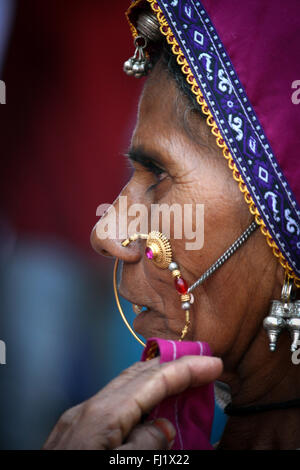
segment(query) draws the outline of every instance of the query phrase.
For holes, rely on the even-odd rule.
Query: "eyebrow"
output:
[[[163,170],[163,168],[161,164],[157,158],[152,154],[144,150],[144,149],[140,147],[134,148],[136,147],[131,147],[127,152],[125,155],[130,161],[139,163],[140,164],[144,167],[151,170],[155,169],[159,169]]]

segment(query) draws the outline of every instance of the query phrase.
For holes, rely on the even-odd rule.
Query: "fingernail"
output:
[[[162,431],[169,443],[173,445],[176,434],[176,431],[172,423],[168,420],[164,418],[158,418],[152,423]]]
[[[172,440],[169,444],[168,449],[171,450],[174,444],[175,440]]]

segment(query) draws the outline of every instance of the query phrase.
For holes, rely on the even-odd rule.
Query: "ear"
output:
[[[281,298],[282,285],[283,286],[285,275],[285,271],[284,269],[278,261],[276,259],[277,265],[274,280],[273,293],[272,297],[275,301],[276,300]]]

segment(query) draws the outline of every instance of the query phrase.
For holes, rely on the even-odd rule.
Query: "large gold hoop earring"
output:
[[[126,326],[137,341],[144,347],[146,346],[146,345],[136,334],[133,330],[128,321],[124,313],[120,303],[118,291],[117,286],[117,273],[119,262],[119,258],[116,258],[116,259],[113,272],[113,283],[114,293],[117,305],[118,308],[121,316]]]

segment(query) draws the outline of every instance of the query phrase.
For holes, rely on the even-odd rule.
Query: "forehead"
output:
[[[160,60],[156,65],[148,78],[141,96],[139,106],[137,124],[133,136],[132,143],[135,145],[148,145],[152,147],[158,139],[160,143],[172,140],[174,145],[179,135],[183,133],[183,118],[185,111],[189,105],[189,101],[178,88],[174,78],[172,78]]]
[[[132,140],[132,145],[148,145],[152,147],[156,139],[166,142],[167,141],[174,146],[179,137],[183,136],[187,139],[199,144],[205,142],[207,145],[211,138],[209,130],[203,118],[198,112],[188,112],[194,108],[189,99],[179,88],[175,80],[169,73],[160,60],[154,68],[147,80],[140,100],[137,123]]]
[[[163,141],[170,141],[171,135],[177,132],[174,128],[174,119],[172,119],[172,113],[174,116],[174,101],[176,93],[176,86],[168,75],[158,63],[154,68],[146,82],[140,99],[136,126],[132,138],[132,147],[142,147],[150,151],[161,151],[160,147]]]
[[[154,68],[146,83],[140,100],[138,116],[139,120],[147,120],[155,118],[171,124],[176,116],[171,117],[176,109],[175,103],[178,96],[178,91],[175,82],[159,62]]]

